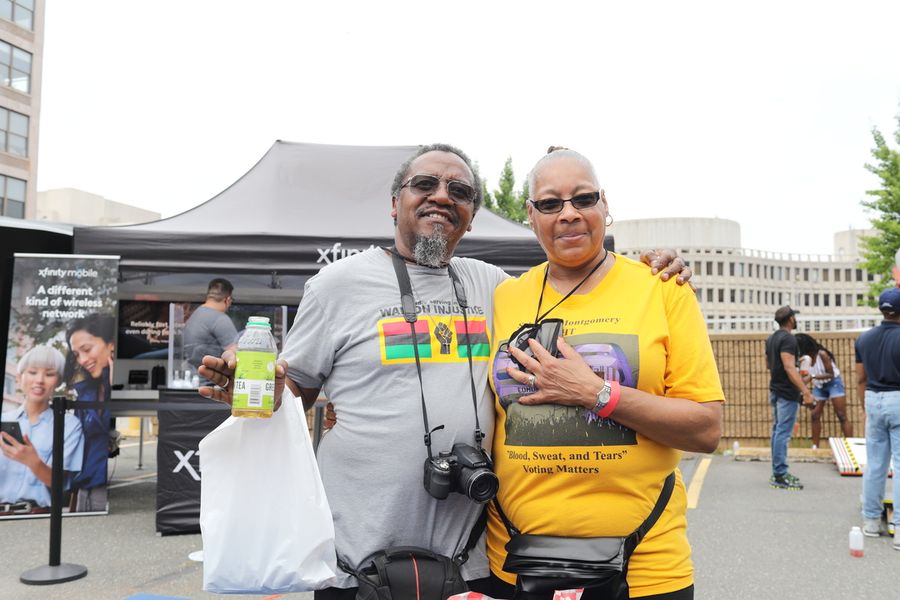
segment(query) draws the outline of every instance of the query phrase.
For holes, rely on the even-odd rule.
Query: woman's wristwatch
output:
[[[604,380],[602,388],[598,392],[596,396],[596,402],[592,410],[597,416],[605,418],[609,416],[615,409],[620,396],[620,384],[615,381]]]

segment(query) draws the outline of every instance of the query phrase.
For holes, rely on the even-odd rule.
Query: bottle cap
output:
[[[262,316],[250,316],[247,323],[248,327],[254,326],[259,327],[271,327],[269,318]]]

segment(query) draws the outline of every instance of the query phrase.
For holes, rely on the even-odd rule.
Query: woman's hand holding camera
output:
[[[562,358],[555,358],[534,339],[529,339],[529,346],[534,356],[529,356],[517,348],[510,346],[508,350],[513,357],[526,368],[527,372],[513,367],[507,367],[507,373],[520,384],[536,386],[536,392],[519,398],[518,402],[527,405],[551,403],[592,409],[596,402],[597,393],[602,389],[604,381],[596,374],[575,349],[560,336],[557,341],[557,348]],[[533,375],[534,381],[529,381]]]

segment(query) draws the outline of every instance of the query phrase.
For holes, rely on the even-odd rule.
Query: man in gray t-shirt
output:
[[[323,439],[316,455],[333,515],[338,556],[354,568],[370,553],[391,546],[420,546],[451,557],[463,550],[482,507],[460,493],[451,493],[444,501],[433,498],[423,487],[423,465],[426,455],[420,391],[412,345],[418,344],[429,427],[444,426],[432,435],[432,452],[449,451],[457,441],[475,446],[475,420],[465,334],[467,323],[471,345],[480,427],[490,435],[493,421],[493,399],[487,386],[493,289],[507,276],[500,269],[479,261],[455,258],[450,263],[464,285],[469,308],[464,320],[446,266],[458,242],[469,227],[481,200],[479,181],[464,154],[443,146],[419,154],[402,167],[393,185],[392,216],[396,220],[395,251],[405,259],[419,313],[415,341],[400,311],[400,292],[388,250],[374,249],[331,264],[307,282],[294,324],[287,337],[282,358],[288,363],[287,382],[309,407],[323,388],[339,418],[336,426]],[[463,577],[470,582],[489,576],[482,545],[463,566]],[[349,574],[341,574],[335,587],[351,588],[357,584]],[[330,591],[317,593],[317,598],[335,598],[346,592]],[[490,436],[483,443],[489,450]]]
[[[375,248],[328,265],[307,282],[294,324],[286,339],[281,357],[286,363],[286,383],[309,409],[323,389],[334,408],[338,422],[319,444],[317,459],[334,520],[336,552],[352,568],[373,552],[393,546],[419,546],[451,558],[463,550],[482,507],[458,492],[439,501],[423,487],[423,467],[426,457],[422,403],[423,394],[430,428],[443,427],[432,434],[432,453],[448,451],[457,443],[475,445],[476,409],[481,430],[488,436],[481,444],[489,451],[494,420],[493,397],[488,386],[493,289],[507,276],[502,270],[477,260],[451,257],[458,243],[469,227],[482,201],[480,179],[467,156],[452,146],[440,144],[424,147],[399,168],[392,186],[392,215],[396,225],[393,249]],[[205,357],[200,372],[218,386],[200,388],[201,395],[230,402],[233,376],[233,355]],[[414,337],[402,315],[399,286],[392,264],[392,252],[405,260],[418,313]],[[489,572],[482,539],[461,569],[472,590],[488,593]],[[316,592],[316,600],[354,600],[357,582],[348,574],[340,573],[334,587]],[[449,278],[448,263],[462,282],[468,306],[464,315]],[[658,257],[671,275],[683,267],[672,254]],[[423,391],[419,387],[414,351],[419,349]],[[472,374],[469,370],[468,354],[472,356]]]
[[[369,554],[392,546],[419,546],[450,557],[464,548],[482,507],[458,492],[438,501],[423,488],[423,467],[426,455],[421,397],[412,346],[415,342],[420,353],[425,400],[430,427],[444,426],[432,435],[432,452],[449,451],[456,442],[475,445],[475,409],[472,396],[473,375],[480,428],[489,436],[481,443],[489,450],[493,423],[493,399],[487,387],[493,290],[506,276],[502,270],[477,260],[450,258],[482,202],[480,180],[470,160],[460,150],[443,144],[424,147],[399,168],[392,187],[392,215],[396,225],[393,251],[405,260],[419,314],[414,339],[400,311],[400,292],[388,249],[373,249],[330,264],[307,282],[294,324],[285,341],[281,359],[288,363],[286,383],[309,409],[323,389],[333,405],[339,422],[322,440],[316,456],[333,515],[337,555],[354,568]],[[205,356],[200,372],[219,387],[201,387],[201,395],[229,402],[234,358],[228,354],[221,359]],[[482,541],[463,566],[463,575],[473,590],[487,592],[489,571]],[[351,575],[340,572],[334,588],[316,591],[316,600],[353,600],[357,583]],[[447,270],[448,261],[463,283],[469,307],[464,319]],[[470,375],[466,352],[471,352],[474,374]]]
[[[183,332],[184,348],[184,356],[194,368],[201,366],[203,356],[207,355],[220,356],[224,350],[234,349],[236,343],[237,331],[231,320],[226,314],[233,302],[233,286],[227,279],[217,278],[209,282],[205,303],[194,310],[188,319]]]

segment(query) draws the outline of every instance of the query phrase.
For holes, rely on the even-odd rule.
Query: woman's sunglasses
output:
[[[561,212],[565,203],[570,202],[575,209],[582,210],[595,206],[601,197],[601,192],[592,192],[579,194],[569,199],[550,198],[538,200],[529,200],[536,210],[542,213],[549,214]]]
[[[433,193],[439,188],[441,181],[446,181],[447,191],[448,196],[454,203],[461,204],[470,204],[474,202],[477,194],[476,189],[470,185],[461,181],[450,179],[443,179],[432,175],[420,174],[412,177],[399,188],[409,187],[412,192],[418,195],[425,196]]]

